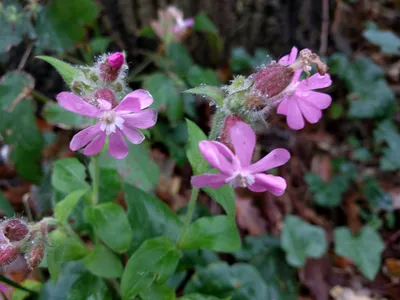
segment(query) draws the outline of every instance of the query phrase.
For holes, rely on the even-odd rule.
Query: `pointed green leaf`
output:
[[[188,93],[202,95],[206,96],[210,98],[215,102],[217,106],[221,106],[222,104],[224,99],[224,95],[220,88],[213,86],[202,86],[194,88],[184,91],[184,93]]]
[[[67,84],[67,85],[71,87],[71,85],[74,79],[75,79],[80,75],[81,71],[77,68],[69,64],[55,58],[47,56],[37,56],[37,58],[41,59],[47,62],[53,66],[60,74],[64,80]]]
[[[53,187],[62,192],[67,194],[75,190],[87,188],[89,185],[85,181],[86,174],[85,171],[85,167],[75,158],[66,158],[55,161],[52,177],[51,179]]]
[[[85,218],[93,226],[97,236],[99,236],[102,241],[114,251],[119,253],[126,252],[129,248],[131,244],[132,234],[132,230],[128,221],[128,219],[123,208],[114,203],[106,203],[100,204],[94,207],[87,207],[85,210]]]
[[[107,278],[118,278],[122,275],[123,271],[123,266],[121,261],[118,256],[102,244],[98,244],[91,251],[88,256],[84,257],[84,263],[88,270],[93,274],[100,277]]]
[[[66,224],[69,216],[72,212],[78,202],[81,198],[89,189],[88,187],[83,189],[77,190],[71,193],[67,196],[61,201],[57,203],[54,209],[54,216],[62,223]]]
[[[189,226],[189,228],[184,237],[180,246],[183,249],[208,249],[220,252],[232,252],[238,250],[241,245],[241,241],[235,220],[227,216],[214,216],[212,217],[203,217],[197,220]]]

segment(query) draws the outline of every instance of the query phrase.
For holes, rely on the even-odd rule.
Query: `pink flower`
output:
[[[124,63],[124,57],[123,53],[119,52],[116,52],[107,57],[107,61],[110,67],[114,68],[115,69],[120,69]]]
[[[81,131],[74,136],[70,143],[70,148],[73,152],[84,147],[83,153],[88,156],[98,154],[104,146],[107,137],[109,137],[109,151],[110,155],[118,159],[124,159],[128,153],[129,149],[123,137],[125,136],[132,144],[139,144],[145,139],[144,135],[136,129],[146,129],[155,125],[157,118],[157,112],[152,109],[144,109],[151,105],[153,101],[152,96],[146,91],[141,89],[130,93],[113,109],[109,101],[101,99],[97,99],[97,106],[90,104],[74,94],[69,92],[62,92],[57,96],[57,100],[60,106],[67,110],[80,115],[98,119],[97,123]]]
[[[247,124],[243,122],[238,122],[230,129],[230,139],[236,154],[223,144],[215,141],[200,141],[199,148],[202,155],[212,166],[220,172],[219,174],[204,174],[192,177],[191,182],[193,186],[200,188],[207,186],[217,188],[225,184],[229,184],[233,187],[248,187],[251,191],[258,192],[268,191],[277,196],[282,195],[286,188],[286,182],[282,177],[261,173],[274,168],[283,165],[290,159],[290,153],[285,149],[276,149],[254,164],[250,164],[256,141],[256,137],[252,128]]]
[[[285,95],[278,107],[277,112],[287,116],[287,124],[293,129],[298,130],[303,128],[305,124],[304,119],[313,124],[318,122],[322,115],[322,110],[328,108],[330,105],[332,100],[330,96],[326,94],[318,92],[314,92],[313,90],[323,88],[330,86],[332,82],[329,74],[321,75],[317,73],[311,76],[310,78],[298,81],[302,71],[301,69],[296,71],[291,84],[284,90]],[[293,47],[290,53],[279,60],[279,63],[283,65],[289,65],[295,62],[298,51],[296,47]]]

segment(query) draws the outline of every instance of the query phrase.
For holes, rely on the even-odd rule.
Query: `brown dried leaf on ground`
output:
[[[356,202],[359,196],[359,194],[354,192],[353,193],[347,194],[344,201],[343,205],[344,211],[346,215],[347,220],[347,224],[350,229],[353,233],[353,234],[357,234],[360,230],[362,225],[361,222],[359,215],[360,208],[358,204]]]
[[[237,195],[236,193],[236,216],[239,227],[244,230],[247,230],[249,234],[254,236],[259,235],[266,232],[266,222],[261,216],[259,209],[253,206],[251,198]]]
[[[383,300],[386,298],[378,298],[370,296],[370,291],[366,289],[362,289],[358,291],[352,290],[354,289],[339,286],[335,286],[330,290],[330,294],[333,299],[338,300]]]
[[[330,180],[332,175],[331,160],[331,156],[326,154],[317,154],[312,158],[311,163],[311,172],[317,174],[326,182]]]
[[[329,300],[329,286],[328,279],[329,273],[331,269],[330,261],[328,256],[325,256],[319,259],[308,259],[306,265],[300,270],[299,274],[300,280],[310,291],[314,299],[323,300]]]

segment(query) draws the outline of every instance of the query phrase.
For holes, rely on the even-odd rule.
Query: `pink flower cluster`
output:
[[[330,105],[332,100],[329,95],[323,93],[312,91],[315,89],[320,89],[330,86],[332,82],[329,74],[321,75],[317,73],[311,76],[310,78],[301,80],[299,79],[302,72],[301,68],[300,70],[296,70],[291,83],[283,92],[284,96],[283,99],[278,106],[277,112],[280,114],[285,115],[287,119],[287,123],[292,129],[297,130],[304,128],[305,124],[304,119],[313,124],[318,122],[322,116],[322,110],[328,108]],[[286,66],[292,64],[296,61],[298,51],[297,47],[293,47],[290,53],[279,60],[279,64]]]

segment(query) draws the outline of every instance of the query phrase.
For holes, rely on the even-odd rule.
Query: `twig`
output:
[[[31,93],[32,97],[39,101],[43,103],[53,102],[52,100],[43,94],[38,91],[33,89],[32,91],[31,89]]]
[[[320,39],[321,43],[320,46],[319,53],[321,56],[325,56],[327,51],[328,38],[329,32],[329,0],[322,0],[322,19],[321,34]]]
[[[33,48],[34,44],[32,41],[28,44],[28,46],[23,55],[17,69],[20,71],[23,69],[30,54]]]
[[[334,20],[331,27],[332,33],[336,33],[340,24],[341,20],[341,16],[343,4],[342,0],[336,0],[336,7],[334,16]]]

